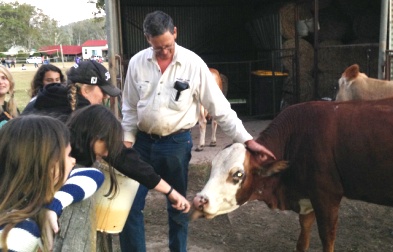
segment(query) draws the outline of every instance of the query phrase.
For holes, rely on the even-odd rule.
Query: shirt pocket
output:
[[[180,92],[180,94],[177,100],[176,99],[178,91],[177,90],[173,88],[173,90],[171,93],[169,104],[169,108],[174,110],[176,111],[180,111],[188,109],[188,104],[190,103],[190,99],[192,99],[191,95],[191,91],[190,88],[184,90]]]
[[[143,81],[141,81],[137,83],[137,89],[140,99],[145,99],[148,95],[151,89],[151,84],[149,82]]]

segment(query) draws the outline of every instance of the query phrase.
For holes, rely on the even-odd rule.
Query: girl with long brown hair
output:
[[[0,129],[0,251],[36,251],[39,247],[45,251],[50,250],[53,239],[53,232],[58,232],[57,219],[64,207],[74,202],[80,201],[92,195],[103,183],[104,177],[99,170],[92,168],[71,169],[75,166],[75,159],[71,157],[70,135],[66,126],[59,120],[45,116],[30,115],[21,116],[11,120]]]

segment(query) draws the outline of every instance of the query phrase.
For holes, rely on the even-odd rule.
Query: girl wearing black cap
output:
[[[101,104],[107,96],[115,97],[121,94],[121,90],[113,86],[110,82],[110,75],[108,71],[103,65],[93,61],[84,61],[79,64],[76,64],[71,67],[67,73],[67,78],[68,82],[67,86],[55,83],[47,85],[39,89],[38,93],[35,99],[28,103],[22,114],[47,114],[56,117],[65,122],[71,113],[75,110],[82,107],[93,104]]]

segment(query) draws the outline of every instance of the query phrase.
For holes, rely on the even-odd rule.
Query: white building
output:
[[[82,56],[83,60],[91,59],[92,57],[96,56],[105,58],[107,55],[108,47],[107,40],[89,40],[82,44]]]

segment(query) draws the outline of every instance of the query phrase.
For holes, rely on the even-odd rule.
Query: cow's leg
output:
[[[217,123],[212,117],[211,125],[212,123],[212,128],[211,141],[210,145],[211,147],[215,147],[216,145],[216,135],[217,127]]]
[[[195,150],[198,151],[202,151],[204,146],[205,146],[205,142],[206,128],[207,122],[206,118],[205,111],[204,107],[201,104],[200,109],[200,111],[198,120],[199,128],[200,133],[199,144]]]
[[[320,195],[317,203],[312,203],[314,207],[315,214],[318,226],[318,230],[321,241],[322,242],[323,252],[334,252],[334,246],[336,235],[338,216],[339,205],[342,197],[336,197],[332,195]]]
[[[338,206],[337,208],[333,210],[328,214],[323,217],[318,217],[318,215],[317,214],[318,229],[324,252],[333,252],[334,250],[334,245],[336,234],[337,225],[338,217]]]
[[[315,220],[315,215],[314,211],[309,212],[311,213],[305,214],[299,214],[299,221],[301,229],[297,244],[296,249],[297,252],[304,252],[308,250],[311,236],[311,232],[312,226]]]

